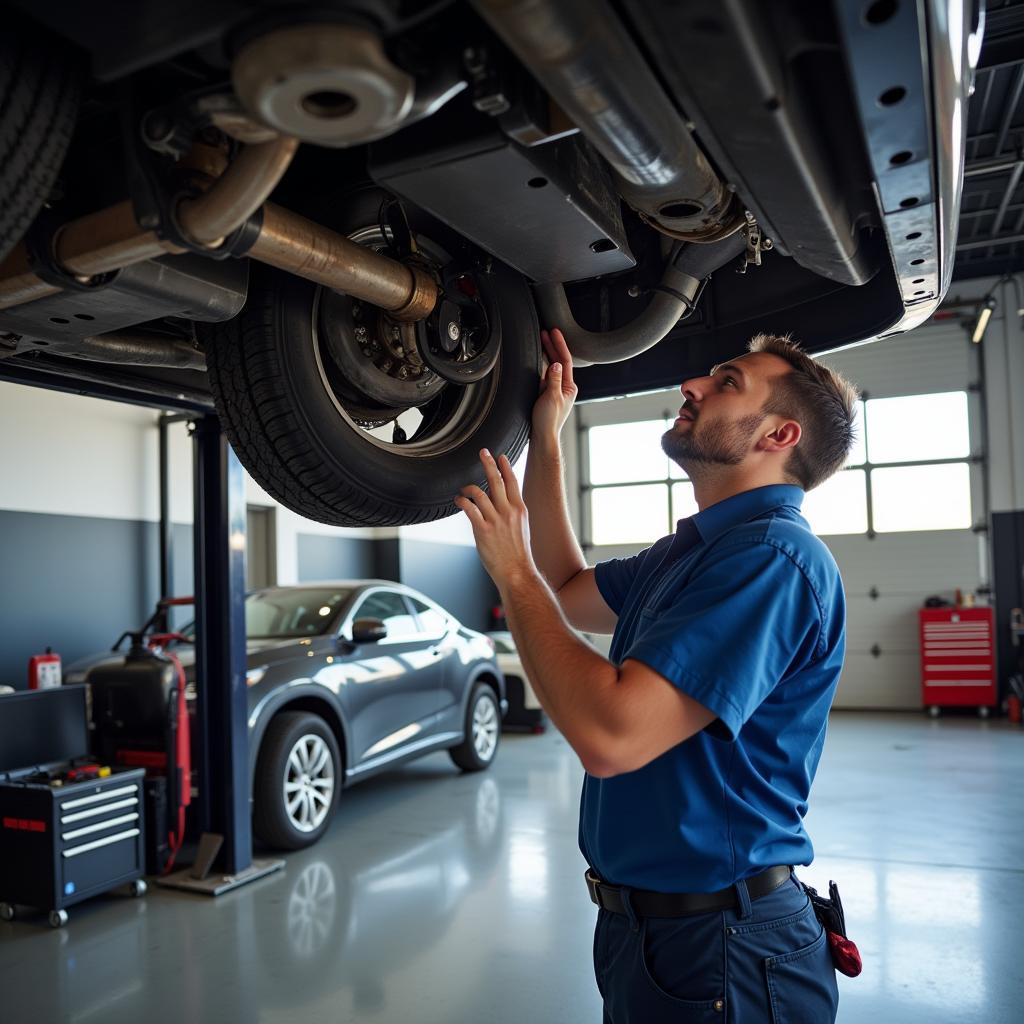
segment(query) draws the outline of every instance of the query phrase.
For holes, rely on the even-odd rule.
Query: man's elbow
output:
[[[584,769],[589,776],[599,779],[609,779],[626,773],[626,769],[619,765],[606,759],[587,759],[582,762]]]
[[[586,750],[577,750],[584,768],[588,775],[600,779],[608,779],[634,771],[642,767],[646,762],[638,759],[635,752],[628,750],[624,744],[609,741],[605,741]]]

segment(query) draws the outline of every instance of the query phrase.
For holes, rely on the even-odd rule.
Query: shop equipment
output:
[[[992,607],[955,607],[919,609],[919,621],[922,674],[922,702],[932,715],[938,715],[942,707],[975,706],[982,717],[987,717],[997,701],[996,674]]]
[[[145,832],[142,797],[142,768],[110,768],[96,763],[89,754],[85,686],[71,686],[24,692],[6,696],[0,704],[0,919],[13,919],[16,906],[25,905],[48,912],[51,926],[60,928],[68,921],[67,907],[127,883],[136,897],[147,891],[143,876]]]

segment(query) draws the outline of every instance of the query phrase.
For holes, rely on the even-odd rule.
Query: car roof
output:
[[[254,589],[251,593],[267,593],[275,591],[292,591],[329,588],[350,589],[357,592],[380,587],[390,589],[425,601],[435,606],[446,615],[454,620],[458,618],[438,601],[407,585],[393,580],[375,579],[349,579],[345,580],[322,580],[306,581],[297,584],[277,585]]]

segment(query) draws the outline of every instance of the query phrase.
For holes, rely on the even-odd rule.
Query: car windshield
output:
[[[339,611],[353,593],[352,588],[314,587],[293,588],[289,587],[258,591],[248,595],[245,603],[247,639],[294,638],[307,637],[325,633],[335,621]],[[194,636],[194,623],[190,623],[179,632],[188,637]]]

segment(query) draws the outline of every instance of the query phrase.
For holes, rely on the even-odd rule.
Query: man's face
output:
[[[691,474],[704,466],[741,464],[752,449],[754,439],[766,417],[762,410],[770,395],[773,379],[788,372],[791,368],[786,361],[770,353],[750,353],[714,367],[709,375],[685,381],[680,388],[685,400],[673,425],[662,437],[662,446],[667,456]]]

